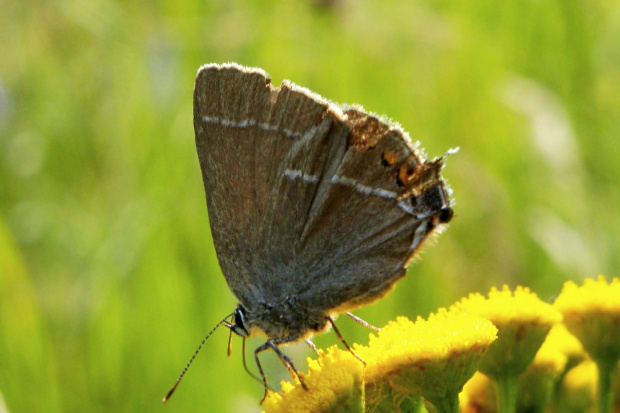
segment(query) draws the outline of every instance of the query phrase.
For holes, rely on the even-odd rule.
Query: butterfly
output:
[[[349,313],[384,296],[406,272],[406,268],[426,238],[449,222],[453,216],[449,189],[440,174],[446,156],[428,160],[399,126],[382,117],[365,112],[361,107],[336,105],[309,90],[286,81],[279,87],[274,87],[262,69],[230,64],[207,64],[198,71],[194,91],[194,124],[197,150],[205,189],[210,224],[218,260],[229,287],[240,304],[211,331],[199,347],[222,324],[244,339],[259,333],[268,340],[255,350],[255,359],[267,394],[267,380],[258,356],[263,351],[272,350],[305,387],[303,378],[279,346],[304,339],[315,348],[309,338],[332,327],[342,339],[334,323],[335,314],[344,312],[366,326],[371,326]],[[169,398],[194,358],[196,353],[164,400]]]

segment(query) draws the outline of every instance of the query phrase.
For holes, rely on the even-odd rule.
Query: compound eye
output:
[[[242,330],[245,334],[245,335],[249,335],[249,333],[245,326],[245,314],[246,310],[243,306],[239,305],[235,311],[234,314],[235,328],[236,326],[238,330]]]
[[[454,214],[453,209],[449,207],[441,210],[441,211],[438,218],[440,223],[449,223],[452,218]]]

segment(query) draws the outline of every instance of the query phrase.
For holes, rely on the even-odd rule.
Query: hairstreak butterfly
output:
[[[258,355],[268,349],[275,351],[285,366],[303,382],[289,358],[279,349],[280,345],[304,339],[310,344],[309,338],[331,326],[339,334],[333,322],[334,316],[368,304],[384,296],[405,273],[407,265],[425,239],[453,217],[449,191],[440,174],[445,157],[428,160],[400,127],[357,106],[339,106],[304,88],[285,81],[277,89],[263,70],[232,64],[208,64],[199,69],[194,87],[194,123],[197,150],[205,188],[210,223],[218,260],[229,287],[239,301],[237,307],[206,336],[197,352],[214,330],[222,324],[244,339],[260,331],[268,340],[255,351],[255,359],[267,392],[267,383]],[[169,398],[194,358],[195,354],[163,401]]]

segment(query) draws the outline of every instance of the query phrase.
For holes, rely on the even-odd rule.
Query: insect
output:
[[[267,394],[267,380],[258,356],[263,351],[272,350],[303,385],[303,378],[279,346],[304,339],[313,347],[310,337],[331,327],[341,337],[333,321],[336,314],[351,311],[383,297],[406,272],[406,267],[424,240],[453,218],[449,190],[440,174],[445,157],[427,160],[400,127],[357,106],[344,107],[329,102],[311,91],[286,81],[276,88],[262,69],[245,67],[235,64],[207,64],[198,71],[194,91],[194,123],[197,150],[203,177],[210,223],[218,260],[229,287],[239,301],[238,306],[207,335],[164,401],[170,397],[200,348],[217,327],[224,325],[244,339],[260,332],[268,339],[254,351],[255,359]]]

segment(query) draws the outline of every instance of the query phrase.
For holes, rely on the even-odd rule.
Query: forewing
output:
[[[205,65],[197,75],[194,93],[194,123],[197,147],[205,188],[211,228],[220,265],[230,287],[241,302],[250,303],[275,292],[266,291],[275,286],[286,289],[282,284],[294,281],[279,269],[294,260],[291,248],[304,226],[301,217],[306,216],[317,184],[310,175],[296,175],[298,170],[311,171],[322,168],[327,154],[324,139],[331,129],[332,118],[326,116],[328,103],[302,88],[286,83],[274,89],[263,70],[231,65]]]

